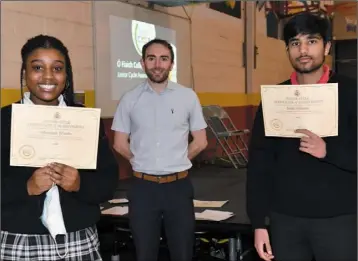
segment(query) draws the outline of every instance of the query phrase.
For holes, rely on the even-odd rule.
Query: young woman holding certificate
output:
[[[99,243],[97,231],[95,225],[100,217],[100,211],[99,204],[113,198],[118,178],[118,168],[104,131],[103,123],[100,124],[97,161],[97,168],[93,170],[78,170],[70,166],[54,162],[40,168],[26,167],[16,167],[10,165],[10,140],[12,121],[12,105],[1,108],[1,215],[0,260],[4,261],[9,260],[64,260],[68,261],[83,260],[102,260],[99,251]],[[77,106],[74,101],[74,93],[72,68],[67,49],[60,40],[50,36],[39,35],[28,40],[21,50],[22,64],[20,76],[22,99],[18,103],[39,105],[60,106]],[[27,88],[29,92],[22,93],[23,87]]]

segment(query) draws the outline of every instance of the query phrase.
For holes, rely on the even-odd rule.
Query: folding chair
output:
[[[208,126],[216,140],[216,151],[219,143],[224,153],[224,157],[218,157],[222,160],[231,162],[235,168],[244,167],[246,166],[248,161],[247,156],[248,147],[245,141],[244,137],[250,132],[248,129],[244,129],[240,130],[236,128],[231,119],[225,110],[219,106],[215,105],[208,106],[203,106],[203,113]]]

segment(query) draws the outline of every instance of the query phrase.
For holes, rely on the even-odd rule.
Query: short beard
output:
[[[162,78],[159,79],[159,80],[154,77],[153,76],[149,71],[146,71],[147,76],[151,82],[159,84],[164,83],[169,77],[169,72],[164,74]]]
[[[294,65],[292,65],[294,69],[297,73],[304,74],[309,74],[317,71],[318,70],[324,65],[325,61],[325,57],[323,57],[322,63],[319,64],[308,69],[301,69],[297,67]]]

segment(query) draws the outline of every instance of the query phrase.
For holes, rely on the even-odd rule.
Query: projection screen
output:
[[[121,2],[109,1],[93,1],[94,44],[95,90],[95,106],[102,109],[102,117],[113,117],[115,110],[122,95],[146,79],[146,76],[141,67],[140,61],[141,57],[141,48],[145,43],[154,38],[160,38],[169,41],[173,46],[175,57],[175,64],[172,72],[170,75],[170,80],[181,84],[188,87],[192,87],[191,79],[190,48],[190,24],[188,19],[182,18],[159,12],[142,7]]]

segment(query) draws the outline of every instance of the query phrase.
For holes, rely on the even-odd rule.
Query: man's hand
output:
[[[124,157],[125,158],[130,161],[133,157],[134,156],[130,149],[129,136],[129,134],[122,132],[117,131],[115,132],[114,133],[114,141],[113,146],[114,150]]]
[[[60,163],[50,163],[49,166],[51,170],[50,173],[51,180],[56,184],[61,187],[66,191],[71,192],[76,192],[79,190],[80,186],[80,177],[77,169],[74,168]]]
[[[207,140],[206,129],[200,129],[202,130],[192,131],[191,134],[193,138],[193,139],[189,145],[188,148],[188,156],[189,160],[191,160],[195,157],[202,151],[206,148],[208,144]]]
[[[48,191],[52,186],[53,182],[50,177],[50,173],[51,169],[47,166],[37,169],[28,180],[27,182],[27,186],[28,194],[32,196],[35,195],[39,195],[46,191]]]
[[[267,229],[255,229],[254,237],[255,245],[254,243],[257,252],[260,258],[266,261],[269,261],[273,259],[274,258],[271,247],[268,233]]]
[[[299,150],[303,152],[307,153],[317,158],[324,158],[326,155],[326,144],[324,140],[322,138],[308,130],[304,129],[299,129],[294,132],[299,133],[306,135],[308,137],[302,137],[301,139],[300,146]]]

